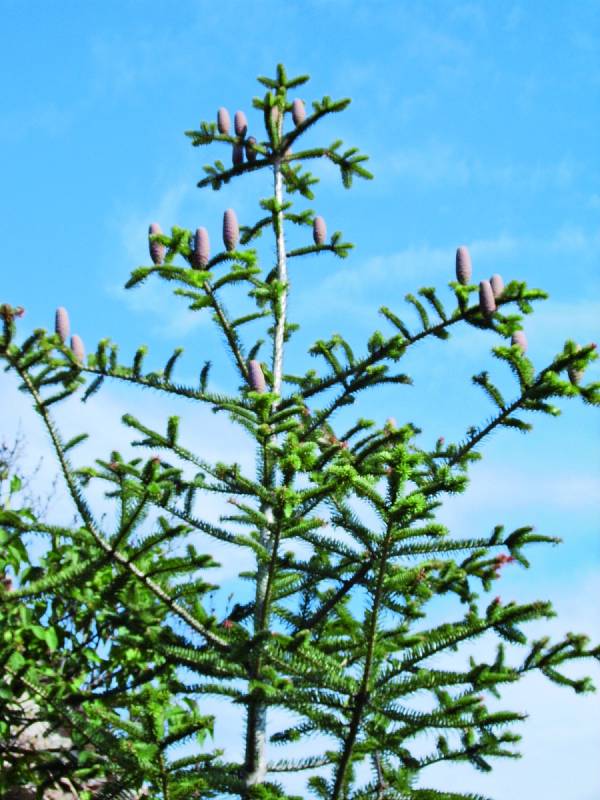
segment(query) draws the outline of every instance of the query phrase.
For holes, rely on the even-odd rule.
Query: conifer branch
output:
[[[165,590],[146,575],[125,556],[113,548],[110,543],[106,541],[100,532],[90,510],[81,493],[74,479],[74,474],[64,450],[60,436],[46,407],[28,373],[13,363],[14,368],[19,374],[32,397],[38,412],[42,418],[49,434],[71,497],[86,527],[97,543],[113,560],[132,574],[154,594],[177,616],[208,641],[222,649],[227,649],[227,643],[207,629],[186,610],[174,601]]]

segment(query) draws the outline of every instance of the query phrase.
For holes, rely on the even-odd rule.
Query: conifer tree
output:
[[[563,669],[570,661],[600,657],[585,635],[568,634],[564,641],[527,640],[525,623],[554,616],[550,602],[507,603],[487,597],[506,562],[527,566],[530,544],[558,541],[525,525],[509,532],[500,525],[476,538],[461,539],[435,520],[445,495],[466,491],[469,469],[491,433],[502,427],[530,431],[530,411],[558,416],[557,399],[580,399],[588,405],[600,405],[600,384],[585,382],[585,368],[596,358],[595,345],[578,346],[572,340],[541,370],[528,359],[523,320],[547,294],[520,281],[474,280],[468,248],[459,246],[448,304],[433,286],[405,295],[418,323],[405,323],[399,308],[380,308],[389,331],[373,333],[360,354],[338,333],[317,341],[309,351],[319,366],[302,374],[286,357],[286,345],[299,326],[287,316],[290,277],[298,259],[319,254],[346,258],[353,246],[309,207],[317,178],[308,168],[323,159],[336,166],[346,189],[357,179],[370,179],[365,155],[339,141],[302,147],[323,118],[342,112],[351,101],[324,97],[307,108],[296,92],[309,78],[289,78],[280,64],[274,78],[259,78],[265,94],[253,101],[255,116],[220,108],[216,120],[187,133],[194,147],[217,145],[230,155],[207,166],[198,186],[216,189],[260,170],[272,178],[272,192],[260,202],[260,218],[240,225],[234,208],[224,209],[221,248],[215,230],[149,227],[150,264],[134,270],[126,286],[131,289],[152,278],[170,282],[193,311],[209,315],[221,334],[235,376],[229,393],[211,388],[209,352],[196,384],[184,385],[174,377],[181,349],[176,349],[161,370],[145,368],[146,346],[139,347],[131,364],[121,362],[117,345],[105,338],[86,356],[83,338],[71,334],[67,310],[57,309],[55,331],[36,330],[22,340],[15,330],[23,309],[3,304],[0,356],[34,406],[48,434],[77,519],[71,526],[48,521],[19,501],[16,481],[0,507],[0,666],[0,789],[3,795],[33,788],[41,795],[67,780],[79,797],[226,798],[477,800],[471,792],[427,790],[427,766],[441,761],[464,762],[489,772],[495,759],[517,757],[519,713],[489,710],[485,699],[534,670],[580,694],[594,690],[590,678],[571,678]],[[445,341],[457,325],[497,334],[493,355],[515,374],[514,394],[506,400],[486,370],[472,377],[493,403],[492,417],[469,428],[461,441],[425,448],[413,423],[389,419],[382,428],[362,417],[342,430],[338,413],[364,392],[412,382],[398,367],[408,350],[430,336]],[[74,468],[70,454],[87,434],[66,441],[54,421],[53,406],[77,395],[86,402],[109,381],[124,382],[176,399],[222,412],[256,444],[256,472],[248,475],[238,463],[213,463],[181,441],[177,415],[156,431],[143,420],[143,407],[122,419],[143,455],[102,454],[93,466]],[[201,551],[209,539],[253,556],[252,599],[234,606],[223,619],[210,608],[212,558]],[[244,708],[243,758],[238,762],[210,744],[214,718],[202,712],[206,695]],[[490,633],[499,637],[496,657],[488,663],[473,658],[464,669],[439,669],[430,660]],[[25,709],[59,736],[52,747],[22,748],[17,733],[32,723]],[[427,626],[428,602],[442,595],[460,601],[463,615]],[[88,488],[98,482],[117,508],[113,527],[91,507]],[[233,510],[216,524],[202,517],[202,500],[211,495],[229,498]],[[285,747],[319,734],[325,743],[319,756],[292,757]],[[239,317],[229,314],[223,295],[243,289],[249,305]],[[273,237],[275,263],[259,264],[256,239]],[[291,714],[288,726],[267,736],[267,721],[277,708]],[[437,745],[425,756],[414,751],[423,733],[437,735]],[[298,773],[298,790],[287,791],[278,779],[282,773]],[[506,658],[504,643],[523,645],[522,658]],[[39,536],[47,543],[43,556],[34,558],[30,542]],[[430,698],[429,710],[414,708],[417,692]],[[292,225],[305,237],[299,247],[290,247]],[[176,752],[188,742],[187,756]]]

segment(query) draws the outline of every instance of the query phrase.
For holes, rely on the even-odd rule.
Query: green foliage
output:
[[[291,198],[312,200],[317,178],[306,165],[325,158],[338,168],[343,186],[371,176],[364,166],[367,157],[340,142],[300,149],[296,143],[325,117],[343,111],[350,101],[324,97],[289,131],[290,92],[309,78],[289,78],[281,65],[275,77],[258,79],[267,92],[253,104],[262,114],[265,135],[253,146],[257,157],[228,168],[216,159],[198,185],[217,189],[251,171],[267,170],[274,178],[274,195],[259,201],[259,221],[241,227],[240,245],[214,254],[203,271],[193,265],[193,232],[177,227],[151,237],[165,247],[164,263],[134,269],[128,289],[154,277],[170,282],[195,314],[209,312],[225,343],[239,385],[225,394],[210,390],[210,360],[206,360],[195,385],[180,384],[173,378],[183,351],[177,347],[162,369],[146,372],[147,347],[139,346],[131,364],[121,363],[117,345],[104,338],[82,364],[58,336],[38,329],[20,345],[15,327],[21,311],[1,305],[0,358],[19,379],[49,433],[76,518],[71,526],[52,525],[24,498],[22,482],[10,463],[0,463],[0,708],[1,791],[20,784],[48,788],[67,776],[84,798],[91,781],[98,780],[102,797],[132,797],[144,787],[150,797],[174,800],[192,797],[293,798],[276,779],[282,772],[306,775],[307,793],[325,799],[477,800],[475,795],[430,790],[421,785],[426,766],[442,761],[464,762],[488,772],[497,758],[516,758],[519,735],[506,728],[524,719],[519,713],[487,710],[486,698],[534,669],[581,694],[594,689],[588,678],[575,679],[563,671],[570,661],[600,656],[583,634],[528,642],[525,625],[554,615],[550,603],[506,604],[485,597],[510,561],[529,568],[529,545],[559,541],[524,526],[506,535],[500,525],[488,536],[460,539],[434,520],[444,496],[467,490],[469,463],[481,457],[479,445],[498,427],[530,431],[529,411],[558,415],[557,400],[580,397],[587,405],[600,405],[600,386],[581,380],[596,348],[570,343],[540,371],[509,339],[545,292],[514,280],[505,287],[492,319],[481,314],[475,287],[449,282],[456,306],[448,309],[433,286],[406,295],[414,321],[405,324],[397,309],[380,309],[393,332],[374,331],[360,354],[337,332],[309,348],[317,367],[299,375],[283,367],[284,348],[298,327],[287,318],[288,268],[297,258],[328,252],[345,259],[352,246],[336,231],[327,242],[286,250],[285,233],[289,224],[308,234],[316,215],[312,209],[297,208]],[[337,412],[363,392],[388,383],[407,385],[412,379],[395,367],[413,345],[427,337],[448,340],[453,326],[464,324],[496,334],[501,342],[491,351],[515,376],[514,394],[506,399],[485,369],[472,378],[493,403],[493,417],[468,429],[463,440],[424,449],[413,424],[389,421],[380,429],[362,417],[343,433],[335,430]],[[112,379],[207,405],[241,427],[256,445],[256,475],[247,475],[239,464],[215,463],[186,447],[174,413],[158,432],[130,413],[121,420],[143,455],[127,461],[118,451],[76,470],[68,459],[85,434],[63,443],[50,407],[78,394],[85,402]],[[253,559],[253,568],[239,574],[252,585],[253,597],[217,614],[212,605],[210,540]],[[202,710],[207,694],[245,709],[244,756],[233,764],[211,745],[215,721]],[[492,663],[473,659],[462,669],[435,669],[428,659],[492,632],[501,640]],[[239,146],[244,140],[206,121],[188,135],[193,145]],[[270,758],[272,750],[317,735],[326,737],[320,756]],[[443,594],[463,607],[453,620],[427,626],[428,603]],[[25,756],[19,742],[36,721],[48,737],[60,730],[59,746],[40,746]],[[114,527],[94,514],[86,493],[99,484],[116,509]],[[202,500],[214,495],[228,497],[232,510],[215,523],[202,518]],[[277,254],[275,268],[262,269],[257,251],[246,246],[272,232]],[[245,290],[249,303],[239,317],[228,316],[222,290]],[[288,710],[295,720],[266,738],[266,720],[274,709]],[[437,744],[427,756],[411,752],[413,739],[434,732]],[[503,641],[528,648],[520,663],[507,664]],[[410,698],[419,691],[430,698],[429,710],[415,711]],[[256,362],[263,342],[271,341],[270,360]],[[43,554],[33,559],[31,541],[44,541]],[[372,778],[361,784],[358,767],[367,764]],[[248,342],[248,331],[262,325],[262,337]],[[360,505],[370,507],[374,521],[366,522]]]

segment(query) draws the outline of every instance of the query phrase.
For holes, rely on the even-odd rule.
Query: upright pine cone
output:
[[[497,298],[501,295],[504,290],[504,282],[502,278],[499,274],[494,274],[490,279],[490,283],[495,298]]]
[[[219,133],[226,135],[229,134],[230,126],[230,116],[228,110],[223,107],[219,107],[217,114],[217,124]]]
[[[70,327],[68,312],[63,306],[56,309],[55,318],[55,331],[60,337],[63,343],[65,343],[69,337]]]
[[[273,106],[270,111],[271,119],[275,127],[277,128],[281,117],[281,113],[278,106]]]
[[[247,120],[246,116],[243,111],[236,111],[234,117],[234,129],[237,136],[244,137],[247,131],[248,127]]]
[[[292,115],[293,121],[296,127],[300,125],[305,121],[306,117],[306,113],[305,106],[303,101],[299,99],[294,99],[292,107]]]
[[[581,381],[585,372],[581,369],[577,369],[574,365],[568,366],[567,372],[570,382],[574,385],[578,385]],[[579,351],[581,348],[578,344],[575,350]]]
[[[210,253],[210,248],[208,232],[204,227],[201,227],[196,230],[194,237],[194,248],[191,253],[191,259],[193,267],[197,269],[204,269],[209,261]]]
[[[322,216],[318,216],[314,219],[313,226],[313,238],[316,245],[322,245],[326,242],[327,231],[326,224]]]
[[[83,364],[85,360],[85,348],[82,340],[79,335],[75,334],[71,337],[71,350],[77,361]]]
[[[245,150],[246,158],[248,162],[252,163],[256,160],[257,154],[256,150],[254,148],[254,144],[256,144],[256,138],[251,136],[246,139],[245,144]]]
[[[149,250],[152,261],[156,265],[162,264],[165,256],[165,246],[159,242],[150,240],[149,245]],[[149,227],[149,235],[158,234],[162,233],[159,223],[152,223]]]
[[[496,305],[493,291],[489,281],[485,280],[480,282],[479,287],[479,304],[482,314],[486,317],[491,317],[496,310]]]
[[[526,336],[523,330],[517,330],[512,334],[511,341],[511,345],[517,345],[521,350],[524,354],[527,350],[528,344]]]
[[[244,156],[244,147],[242,143],[234,143],[232,151],[232,162],[233,166],[239,166],[243,164]]]
[[[469,252],[466,246],[459,246],[456,252],[456,276],[459,283],[463,285],[467,285],[470,283],[472,275],[472,266]]]
[[[239,227],[237,218],[234,209],[227,209],[224,214],[223,223],[223,240],[225,247],[228,251],[234,250],[239,240]]]
[[[259,362],[255,360],[250,360],[248,363],[248,376],[250,385],[253,391],[263,393],[266,391],[266,383],[262,369]]]

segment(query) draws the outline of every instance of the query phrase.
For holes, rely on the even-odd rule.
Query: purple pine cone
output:
[[[278,106],[272,106],[270,114],[271,114],[271,118],[276,128],[278,128],[279,121],[281,116],[280,110]]]
[[[165,254],[165,247],[162,243],[155,241],[149,241],[149,250],[152,261],[156,265],[162,264]],[[152,223],[149,227],[149,235],[158,234],[162,233],[159,223]]]
[[[210,246],[208,233],[204,226],[196,230],[194,237],[194,248],[191,254],[191,259],[193,267],[197,269],[204,269],[209,261],[210,253]]]
[[[245,143],[245,150],[246,158],[248,162],[253,163],[256,159],[257,153],[253,146],[256,142],[255,137],[249,136]]]
[[[69,337],[70,327],[68,312],[63,306],[56,309],[55,318],[55,331],[60,337],[63,343],[65,343]]]
[[[239,227],[237,218],[234,209],[227,209],[224,214],[223,223],[223,241],[225,246],[228,251],[234,250],[238,242],[239,236]]]
[[[292,111],[292,115],[293,121],[296,127],[300,125],[304,122],[306,118],[306,114],[304,102],[298,98],[293,101]]]
[[[513,333],[511,340],[511,345],[517,345],[521,350],[524,354],[527,350],[528,344],[526,336],[523,330],[518,330]]]
[[[584,371],[572,365],[568,368],[567,372],[570,382],[574,385],[578,385],[581,381],[584,375]],[[577,344],[577,351],[582,348]]]
[[[246,134],[248,127],[246,115],[241,111],[236,111],[234,118],[234,128],[236,135],[242,137]]]
[[[255,360],[251,360],[248,364],[248,376],[250,385],[253,391],[263,393],[266,391],[266,383],[262,369],[259,362]]]
[[[244,156],[244,147],[241,143],[237,143],[233,145],[232,154],[232,162],[233,166],[239,166],[243,164]]]
[[[472,267],[470,255],[466,246],[459,246],[456,252],[456,276],[459,283],[463,285],[467,285],[470,283],[472,275]]]
[[[479,283],[479,304],[482,314],[486,317],[491,317],[496,310],[496,305],[493,291],[489,281],[484,280]]]
[[[504,289],[504,282],[502,278],[499,274],[494,274],[490,279],[490,283],[495,298],[498,298],[502,293]]]
[[[79,335],[75,334],[71,337],[71,350],[77,361],[83,364],[85,359],[85,348],[82,340]]]
[[[223,107],[219,107],[217,114],[217,125],[219,133],[226,135],[229,134],[230,128],[230,116],[228,110]]]
[[[327,231],[326,224],[324,220],[321,216],[317,216],[314,220],[313,225],[313,238],[316,245],[322,245],[326,242]]]

